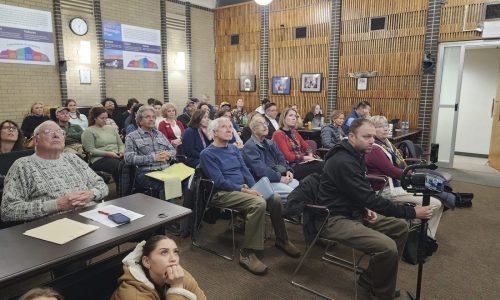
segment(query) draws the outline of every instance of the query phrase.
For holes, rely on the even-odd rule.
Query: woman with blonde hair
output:
[[[44,115],[44,109],[43,104],[39,102],[34,102],[31,106],[30,112],[24,119],[21,126],[21,129],[23,133],[26,138],[30,138],[33,134],[34,129],[39,125],[45,121],[49,120],[48,116]]]
[[[182,136],[184,133],[184,127],[181,122],[177,118],[177,109],[173,104],[169,103],[162,104],[161,112],[164,120],[159,123],[158,128],[159,131],[162,132],[172,145],[172,146],[176,147],[182,144]]]

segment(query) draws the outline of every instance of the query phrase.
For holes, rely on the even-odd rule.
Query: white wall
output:
[[[470,49],[465,52],[463,77],[459,110],[457,128],[455,151],[478,154],[488,154],[491,136],[492,122],[491,112],[492,100],[496,95],[497,73],[498,67],[500,63],[500,49]]]

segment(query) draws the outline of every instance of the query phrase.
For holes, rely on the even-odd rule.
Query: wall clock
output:
[[[81,36],[85,35],[88,31],[88,25],[86,21],[82,18],[80,17],[76,17],[71,20],[69,25],[72,32],[77,35]]]

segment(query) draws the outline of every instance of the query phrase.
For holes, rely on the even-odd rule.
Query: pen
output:
[[[111,215],[109,213],[102,211],[99,210],[98,213],[108,216]]]

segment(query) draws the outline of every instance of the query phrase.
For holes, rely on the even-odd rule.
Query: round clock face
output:
[[[88,26],[85,20],[81,18],[77,17],[75,18],[73,18],[70,22],[70,29],[73,30],[71,31],[77,35],[83,36],[84,35],[88,32]]]

